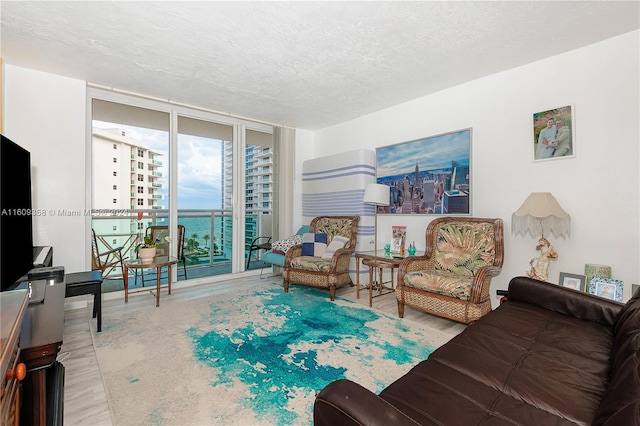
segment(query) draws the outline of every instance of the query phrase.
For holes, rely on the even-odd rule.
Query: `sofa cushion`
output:
[[[448,273],[463,276],[472,277],[479,268],[492,265],[495,255],[495,245],[493,224],[487,223],[480,223],[464,222],[462,223],[451,223],[442,225],[438,232],[438,238],[434,256],[435,260],[435,269],[444,274]]]
[[[430,292],[464,300],[469,300],[473,277],[467,276],[462,276],[447,274],[441,274],[437,272],[431,273],[428,271],[418,271],[405,274],[404,279],[404,286],[416,288]]]
[[[285,239],[275,241],[272,245],[272,252],[280,254],[285,254],[293,246],[302,244],[302,235],[295,235]]]
[[[302,256],[310,256],[321,257],[325,253],[327,246],[327,234],[323,233],[304,233],[302,241]]]
[[[300,256],[292,259],[291,264],[291,268],[296,269],[301,269],[309,271],[324,272],[330,271],[331,259],[326,259],[318,257],[310,256]]]

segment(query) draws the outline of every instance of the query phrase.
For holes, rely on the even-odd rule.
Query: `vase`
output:
[[[152,261],[156,254],[156,249],[155,247],[151,247],[149,248],[140,248],[139,252],[139,256],[141,260],[145,263],[149,263]]]

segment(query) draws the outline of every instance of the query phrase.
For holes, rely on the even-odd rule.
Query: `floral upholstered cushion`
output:
[[[328,241],[331,242],[335,236],[341,236],[346,238],[349,240],[344,247],[350,248],[351,238],[352,234],[353,222],[351,219],[324,217],[318,220],[315,225],[315,233],[326,233],[328,236]]]
[[[435,251],[435,269],[443,275],[453,274],[459,276],[473,277],[476,271],[483,267],[492,265],[495,257],[495,248],[494,233],[492,224],[482,223],[463,222],[446,224],[441,227],[438,232],[438,238]]]
[[[444,224],[439,228],[434,253],[435,264],[434,269],[407,273],[404,277],[404,285],[463,300],[469,300],[472,282],[476,272],[481,268],[492,265],[495,258],[495,245],[493,225],[489,223],[460,222]]]
[[[404,277],[404,286],[417,288],[422,290],[447,296],[463,300],[469,300],[472,281],[473,277],[457,275],[430,273],[427,271],[408,272]]]
[[[297,269],[301,269],[309,271],[313,271],[328,272],[330,269],[331,259],[325,259],[317,257],[309,256],[300,256],[294,258],[291,262],[291,267]]]
[[[284,254],[292,247],[296,245],[302,244],[302,235],[294,235],[294,236],[281,240],[275,241],[272,245],[272,252],[280,254]]]

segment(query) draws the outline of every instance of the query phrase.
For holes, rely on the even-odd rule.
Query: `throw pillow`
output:
[[[327,234],[323,233],[305,233],[302,237],[302,256],[308,256],[321,257],[325,253],[327,246]]]
[[[272,245],[272,252],[280,254],[285,254],[292,246],[298,245],[302,243],[302,235],[294,235],[294,236],[281,240],[275,241]]]
[[[340,249],[345,247],[345,246],[349,240],[348,238],[341,236],[335,236],[330,243],[327,248],[325,252],[322,256],[323,258],[330,259],[332,258],[336,250]]]

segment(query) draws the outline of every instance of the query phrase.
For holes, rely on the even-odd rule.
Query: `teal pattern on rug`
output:
[[[240,403],[244,408],[252,410],[259,421],[274,424],[312,424],[312,397],[331,381],[347,378],[357,381],[362,379],[349,373],[349,365],[358,366],[352,370],[365,370],[371,379],[369,389],[377,393],[391,383],[377,378],[385,375],[378,374],[385,364],[406,365],[406,371],[429,356],[433,348],[425,344],[418,332],[407,327],[402,320],[378,313],[349,301],[330,302],[327,293],[311,288],[295,286],[289,293],[284,293],[281,288],[268,287],[250,295],[230,295],[235,306],[246,306],[233,314],[226,308],[212,303],[207,327],[191,328],[185,332],[193,339],[193,355],[203,364],[219,370],[216,381],[210,385],[233,387],[236,380],[244,383],[249,390]],[[305,407],[292,403],[302,396],[306,401]],[[382,320],[388,325],[382,333],[377,321]],[[233,417],[214,419],[219,422],[234,422]]]

